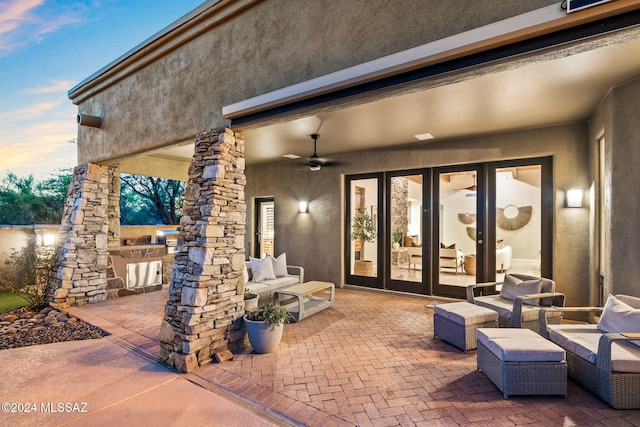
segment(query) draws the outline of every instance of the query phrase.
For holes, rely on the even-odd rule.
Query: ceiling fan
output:
[[[320,135],[316,133],[310,135],[314,142],[314,149],[313,154],[309,157],[309,161],[308,166],[311,171],[316,171],[320,170],[323,165],[325,165],[326,161],[317,155],[317,141]]]

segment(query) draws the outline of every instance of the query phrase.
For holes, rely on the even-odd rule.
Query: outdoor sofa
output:
[[[518,274],[507,274],[503,282],[493,282],[470,284],[467,288],[467,302],[497,311],[499,327],[527,328],[539,333],[538,313],[541,307],[563,307],[565,297],[563,293],[555,292],[556,283],[550,279]],[[548,314],[547,322],[551,324],[560,324],[562,320],[562,312],[554,312]],[[492,290],[500,287],[500,294],[487,294]]]
[[[540,334],[566,350],[569,378],[602,399],[616,409],[640,409],[640,346],[640,298],[622,295],[608,296],[606,307],[579,307],[545,308],[539,312]],[[602,314],[597,324],[573,324],[551,325],[547,322],[548,315],[562,311]]]
[[[269,255],[261,259],[253,258],[245,262],[245,289],[259,296],[258,300],[258,304],[262,306],[273,302],[274,292],[279,289],[304,282],[304,268],[299,266],[286,265],[286,254],[282,253],[279,257],[275,258]]]

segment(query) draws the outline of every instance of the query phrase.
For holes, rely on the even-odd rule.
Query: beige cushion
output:
[[[490,321],[498,321],[498,313],[490,309],[465,302],[458,302],[454,303],[439,304],[435,306],[434,311],[437,314],[459,325],[471,325],[489,322]]]
[[[474,298],[474,304],[482,306],[498,312],[501,317],[508,319],[512,319],[513,313],[513,301],[502,298],[498,294],[492,295],[482,296]],[[538,317],[539,307],[523,305],[522,308],[522,322],[537,321]],[[562,313],[558,312],[548,313],[548,319],[556,318],[562,316]]]
[[[542,279],[537,279],[524,281],[508,274],[505,277],[503,285],[501,289],[500,296],[503,298],[513,301],[516,297],[531,294],[540,293],[542,288]],[[539,299],[526,300],[524,303],[530,305],[539,305]]]
[[[572,353],[593,364],[596,365],[599,341],[603,333],[594,324],[564,324],[560,325],[548,325],[549,329],[549,339]],[[617,341],[612,344],[611,351],[611,370],[617,372],[625,372],[640,373],[640,349],[637,347],[626,342]]]
[[[509,362],[559,362],[565,360],[565,351],[557,345],[543,338],[536,333],[528,329],[513,329],[501,328],[497,329],[479,328],[476,332],[478,341],[482,343],[491,352],[502,361]]]

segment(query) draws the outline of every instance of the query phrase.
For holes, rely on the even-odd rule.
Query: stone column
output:
[[[107,237],[108,241],[108,247],[120,246],[120,192],[121,188],[120,177],[120,170],[118,165],[111,166],[108,166],[109,187],[108,200],[108,233]]]
[[[106,281],[107,258],[108,208],[109,176],[107,167],[89,163],[77,166],[74,170],[74,174],[68,193],[61,224],[58,230],[57,242],[62,246],[56,265],[56,274],[52,281],[51,292],[49,296],[50,305],[57,308],[65,308],[71,305],[106,300]]]
[[[244,152],[244,142],[241,136],[226,128],[203,133],[196,138],[194,155],[189,171],[189,179],[186,190],[179,238],[164,317],[160,330],[161,357],[165,363],[183,372],[189,372],[199,366],[210,362],[213,355],[224,350],[237,348],[244,341],[244,326],[242,322],[244,311],[243,291],[244,241],[246,214],[244,190],[246,182]]]

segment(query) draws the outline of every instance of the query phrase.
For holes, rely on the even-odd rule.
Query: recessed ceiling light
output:
[[[281,156],[285,158],[294,160],[295,159],[299,159],[300,157],[299,155],[291,154],[284,154],[286,155]]]
[[[428,133],[424,133],[422,134],[418,134],[413,136],[419,140],[424,140],[433,139],[434,137],[432,134]]]

